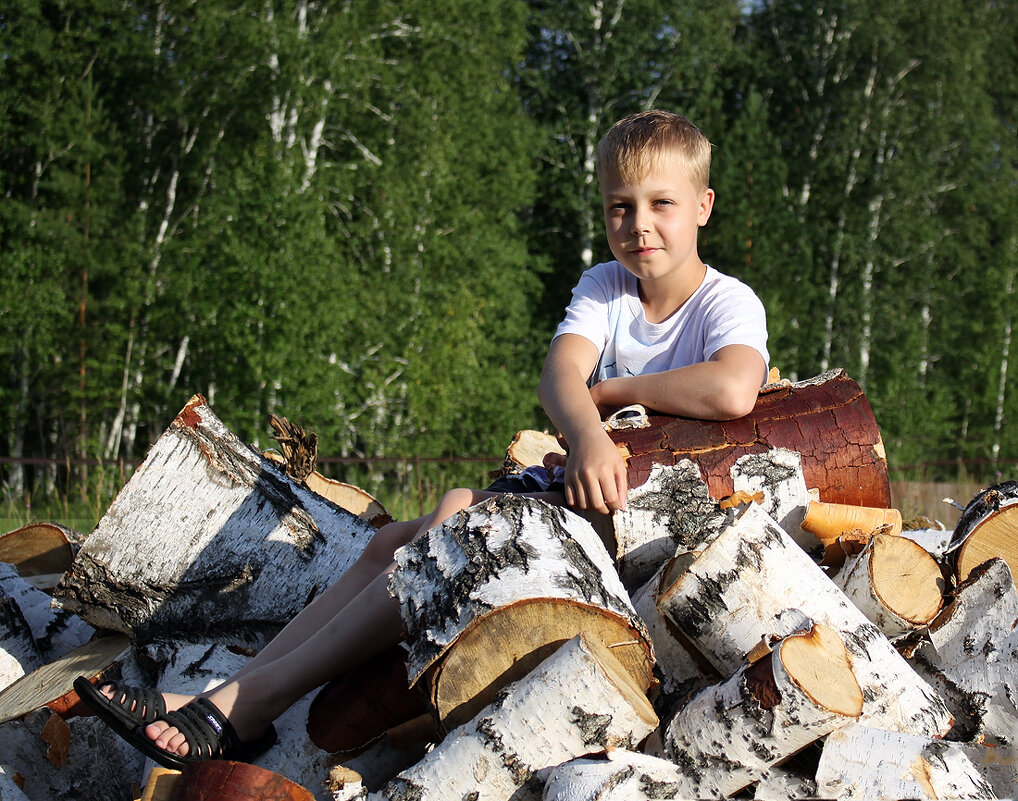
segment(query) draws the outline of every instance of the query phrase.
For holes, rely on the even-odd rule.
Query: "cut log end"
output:
[[[819,707],[847,717],[857,717],[861,715],[863,706],[863,695],[852,669],[848,653],[840,637],[832,629],[818,624],[805,632],[789,636],[781,644],[777,652],[777,657],[793,682]]]
[[[987,517],[972,529],[959,550],[956,559],[956,575],[959,583],[968,579],[975,568],[992,558],[1004,558],[1014,576],[1018,568],[1018,503],[1003,508]]]
[[[446,731],[467,721],[492,700],[502,687],[521,678],[579,631],[584,632],[588,640],[602,643],[623,667],[632,684],[644,694],[652,683],[652,667],[648,648],[643,637],[625,621],[599,609],[545,599],[537,599],[502,608],[477,620],[457,641],[456,645],[425,679],[433,708]]]
[[[877,535],[873,539],[873,550],[870,566],[871,577],[874,590],[884,605],[901,618],[916,625],[926,625],[936,616],[943,604],[944,580],[939,566],[933,557],[919,545],[903,536]]]

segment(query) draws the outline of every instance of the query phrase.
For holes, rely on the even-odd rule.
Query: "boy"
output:
[[[570,447],[565,470],[565,500],[570,507],[606,512],[624,507],[627,490],[625,464],[601,425],[601,412],[637,403],[664,413],[704,419],[732,419],[750,413],[767,372],[765,308],[747,286],[706,266],[697,255],[697,231],[710,217],[715,193],[708,187],[711,145],[687,119],[662,111],[649,111],[620,120],[603,139],[597,151],[597,172],[601,187],[607,238],[616,261],[596,266],[583,274],[549,351],[538,390],[543,407]]]
[[[432,516],[382,527],[354,566],[294,618],[243,670],[198,699],[107,685],[98,691],[82,678],[74,683],[81,697],[115,730],[161,764],[177,768],[200,758],[251,759],[274,742],[273,720],[306,693],[396,643],[401,625],[397,604],[386,592],[393,551],[433,525],[499,491],[520,491],[552,502],[604,512],[625,507],[626,490],[625,464],[601,425],[601,413],[636,402],[665,413],[706,418],[734,418],[750,412],[767,373],[766,331],[763,306],[746,286],[705,266],[696,253],[697,232],[710,216],[715,193],[707,187],[711,145],[690,122],[674,114],[652,110],[617,122],[599,146],[598,161],[608,241],[617,261],[599,265],[584,273],[550,348],[538,389],[541,402],[570,447],[561,486],[555,471],[537,471],[523,479],[508,478],[485,491],[458,489],[445,494]]]

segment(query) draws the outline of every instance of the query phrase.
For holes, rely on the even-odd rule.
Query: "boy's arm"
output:
[[[586,383],[597,362],[599,354],[595,345],[584,337],[574,334],[564,334],[554,339],[548,353],[538,388],[538,395],[550,419],[565,439],[569,453],[566,464],[565,489],[566,502],[577,509],[593,509],[603,513],[624,508],[627,491],[625,464],[616,446],[603,428],[598,408]]]
[[[760,388],[766,377],[766,365],[762,356],[756,349],[746,345],[730,345],[719,349],[709,361],[658,373],[608,379],[597,384],[589,391],[599,409],[608,410],[638,403],[661,413],[707,420],[735,419],[752,411]]]

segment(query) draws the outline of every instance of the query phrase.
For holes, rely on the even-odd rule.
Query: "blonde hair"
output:
[[[599,181],[613,175],[626,183],[635,183],[644,177],[664,159],[674,157],[680,159],[693,185],[702,190],[708,189],[711,157],[711,144],[701,131],[684,116],[661,110],[651,110],[630,115],[616,122],[600,141],[597,150],[596,168]]]

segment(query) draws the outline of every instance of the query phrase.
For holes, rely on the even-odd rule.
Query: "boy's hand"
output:
[[[592,432],[571,445],[565,471],[565,496],[568,506],[582,510],[594,510],[605,514],[617,510],[624,510],[628,490],[625,463],[616,445],[603,430]]]

